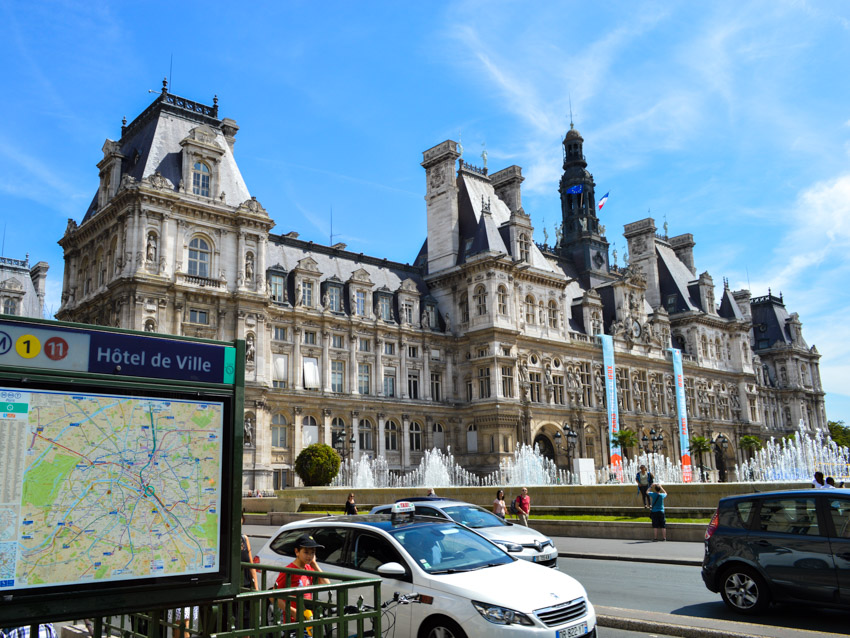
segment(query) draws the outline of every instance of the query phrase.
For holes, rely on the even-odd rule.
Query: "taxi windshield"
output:
[[[515,560],[504,551],[478,535],[457,525],[449,524],[431,524],[401,528],[389,533],[401,544],[417,565],[426,572],[433,574],[446,574],[471,571],[487,567],[509,563]]]
[[[448,506],[443,508],[444,513],[453,520],[474,529],[487,527],[508,526],[509,524],[494,514],[480,507],[468,505],[459,505],[455,506]]]

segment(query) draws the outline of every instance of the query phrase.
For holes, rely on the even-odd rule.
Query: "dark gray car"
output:
[[[772,601],[810,604],[815,606],[850,607],[850,489],[804,489],[735,496],[722,499],[706,532],[702,577],[708,589],[719,593],[730,608],[740,613],[755,614],[763,612]]]

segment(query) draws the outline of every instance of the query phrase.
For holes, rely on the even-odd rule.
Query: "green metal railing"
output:
[[[331,583],[274,590],[273,579],[280,573],[316,575],[316,572],[278,567],[273,565],[244,563],[241,567],[257,569],[260,591],[244,590],[232,597],[218,599],[198,604],[175,601],[176,608],[154,610],[94,618],[87,622],[93,638],[116,636],[124,638],[300,638],[363,637],[367,631],[381,638],[381,578],[363,579],[341,574],[321,572]],[[363,598],[371,598],[375,606],[363,607]]]

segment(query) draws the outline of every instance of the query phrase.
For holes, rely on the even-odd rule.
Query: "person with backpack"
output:
[[[512,504],[512,510],[516,507],[518,517],[521,524],[528,527],[528,519],[530,512],[530,499],[527,488],[523,487],[520,494]]]

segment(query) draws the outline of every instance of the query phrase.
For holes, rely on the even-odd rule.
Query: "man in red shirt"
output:
[[[316,549],[325,547],[315,541],[312,536],[304,534],[297,539],[295,549],[295,560],[285,567],[311,571],[322,572],[316,561]],[[327,578],[302,574],[292,574],[284,572],[277,577],[275,584],[275,589],[285,589],[293,587],[303,587],[313,585],[315,580],[319,584],[326,584],[330,582]],[[289,606],[289,622],[295,622],[296,602],[282,599],[277,599],[277,606],[285,612]],[[312,599],[312,594],[306,592],[303,599],[308,600]]]
[[[522,525],[528,527],[528,519],[530,512],[530,499],[527,488],[523,487],[521,491],[521,495],[516,499],[519,512],[518,516]]]

